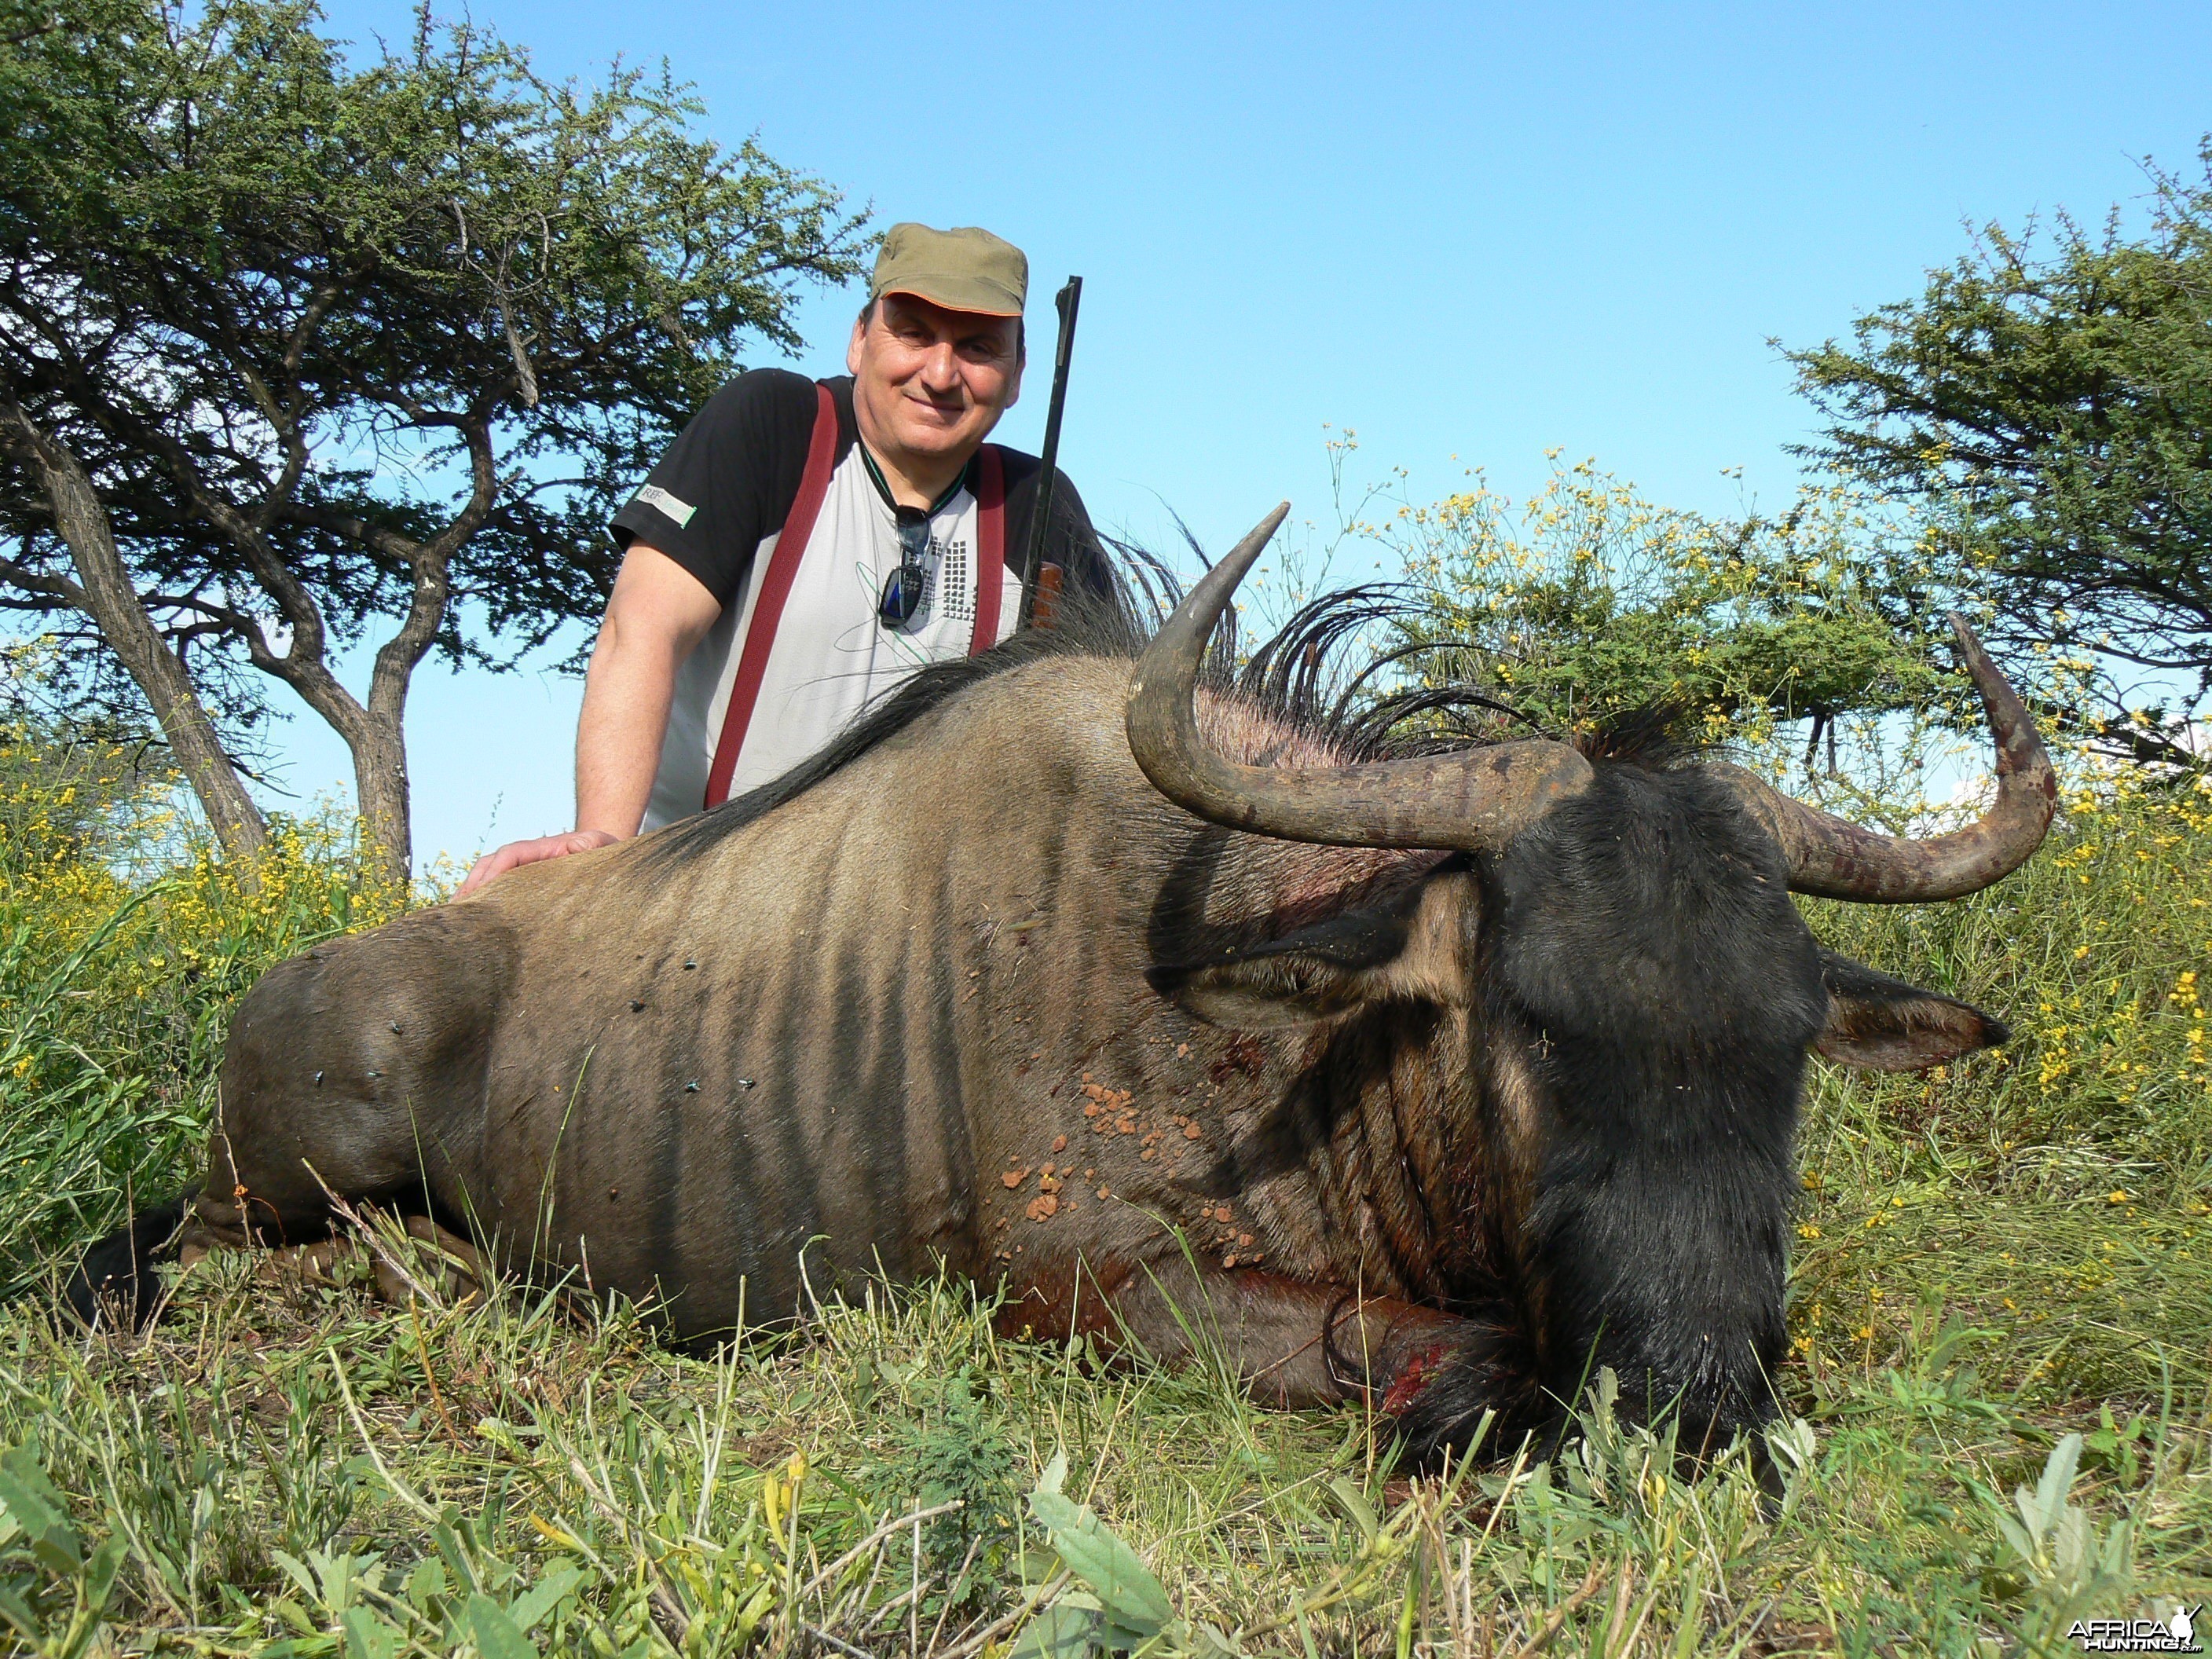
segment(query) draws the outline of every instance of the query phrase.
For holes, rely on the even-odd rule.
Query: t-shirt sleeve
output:
[[[640,541],[667,556],[693,574],[725,605],[736,594],[762,539],[781,527],[800,485],[818,401],[813,381],[781,368],[742,374],[722,387],[690,422],[628,504],[611,520],[611,533],[623,549]]]

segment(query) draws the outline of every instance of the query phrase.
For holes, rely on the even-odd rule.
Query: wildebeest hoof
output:
[[[480,1297],[491,1274],[488,1265],[472,1243],[439,1225],[431,1217],[411,1214],[404,1223],[408,1237],[426,1247],[413,1253],[422,1267],[417,1271],[425,1286],[448,1303],[456,1304]],[[380,1263],[380,1285],[386,1268]]]
[[[370,1211],[365,1217],[367,1231],[270,1252],[263,1273],[327,1289],[367,1288],[381,1302],[399,1306],[416,1297],[450,1305],[480,1296],[489,1270],[474,1246],[425,1216],[410,1215],[396,1229],[393,1219]]]
[[[333,1237],[307,1244],[271,1249],[258,1267],[262,1277],[271,1281],[295,1280],[318,1288],[338,1289],[361,1285],[368,1278],[367,1253],[357,1238]]]

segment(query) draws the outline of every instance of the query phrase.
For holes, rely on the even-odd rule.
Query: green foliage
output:
[[[1033,1624],[1016,1651],[1018,1659],[1076,1659],[1091,1651],[1126,1652],[1146,1647],[1166,1631],[1175,1616],[1166,1589],[1124,1540],[1103,1523],[1095,1513],[1063,1495],[1066,1462],[1064,1452],[1054,1454],[1029,1498],[1030,1510],[1069,1573],[1085,1587],[1081,1591],[1066,1595]]]
[[[1999,1534],[2033,1586],[2051,1600],[2051,1624],[2057,1627],[2119,1598],[2130,1588],[2132,1577],[2131,1524],[2124,1519],[2100,1531],[2090,1513],[2069,1500],[2083,1448],[2083,1437],[2076,1431],[2063,1437],[2053,1449],[2035,1487],[2017,1486],[2011,1513],[1992,1495],[1987,1495]]]
[[[0,1455],[0,1614],[25,1649],[46,1659],[74,1659],[93,1649],[125,1554],[121,1540],[111,1539],[89,1552],[71,1518],[67,1499],[54,1487],[31,1447],[17,1447]]]
[[[1723,521],[1653,505],[1588,463],[1567,468],[1556,460],[1547,488],[1521,507],[1481,486],[1399,514],[1382,531],[1421,587],[1424,607],[1406,629],[1406,643],[1436,646],[1412,660],[1421,682],[1465,681],[1546,731],[1563,734],[1602,726],[1637,710],[1667,708],[1694,740],[1762,740],[1791,722],[1811,720],[1814,741],[1838,719],[1953,708],[1957,696],[1930,652],[1936,623],[1917,602],[1920,550],[1887,546],[1861,504],[1840,490],[1807,490],[1786,514]]]
[[[599,595],[568,545],[730,371],[747,337],[796,348],[788,312],[798,283],[851,276],[860,246],[832,191],[745,145],[729,154],[690,131],[701,107],[685,88],[621,69],[594,89],[542,81],[520,50],[467,25],[442,31],[424,13],[410,43],[354,68],[298,0],[229,0],[186,16],[139,0],[15,6],[0,94],[13,112],[0,173],[0,380],[52,429],[104,459],[133,458],[144,476],[103,483],[149,574],[270,584],[256,555],[271,552],[319,592],[333,626],[407,611],[405,542],[447,527],[442,487],[468,499],[473,434],[500,425],[496,521],[476,515],[455,554],[453,597],[480,599],[493,621],[544,628],[543,609]],[[204,593],[187,610],[241,649],[244,602]],[[580,519],[546,515],[526,472],[568,476]],[[133,437],[112,453],[93,428],[105,413]],[[301,627],[277,580],[266,614]],[[269,521],[233,525],[224,509]]]
[[[168,818],[161,797],[173,778],[152,735],[135,723],[84,714],[57,679],[52,653],[29,643],[0,643],[0,846],[13,863],[46,860],[70,866],[93,859],[124,863],[157,847]]]
[[[574,1563],[556,1557],[533,1580],[485,1543],[476,1525],[450,1512],[432,1528],[436,1554],[404,1574],[378,1555],[307,1551],[303,1559],[279,1552],[275,1559],[287,1583],[272,1603],[272,1614],[291,1631],[293,1653],[343,1652],[350,1659],[387,1659],[425,1647],[444,1653],[473,1650],[478,1659],[537,1659],[542,1650],[532,1635],[541,1627],[587,1642],[590,1626],[575,1619],[573,1594],[584,1574]]]
[[[9,1200],[0,1205],[0,1280],[31,1271],[56,1244],[109,1226],[128,1198],[161,1198],[182,1186],[211,1113],[216,1071],[234,1002],[270,967],[328,934],[395,915],[402,896],[362,867],[350,824],[280,823],[255,890],[178,820],[167,777],[139,769],[128,753],[49,726],[0,731],[0,1131]]]
[[[913,1413],[894,1419],[890,1454],[863,1473],[863,1488],[893,1498],[893,1511],[910,1512],[957,1504],[957,1508],[922,1522],[919,1543],[926,1565],[943,1575],[959,1599],[976,1584],[997,1578],[1011,1540],[1020,1503],[1016,1452],[989,1395],[988,1381],[964,1366],[946,1377],[889,1376],[913,1402]]]
[[[1810,453],[1876,487],[1920,502],[1946,530],[1946,555],[1961,586],[1994,599],[2002,622],[1996,642],[2023,660],[2037,643],[2100,658],[2112,672],[2087,688],[2073,715],[2118,752],[2155,761],[2188,758],[2179,726],[2212,688],[2212,336],[2203,324],[2212,283],[2212,143],[2201,184],[2160,175],[2154,220],[2143,235],[2123,236],[2117,215],[2096,234],[2061,216],[2050,244],[1991,225],[1971,254],[1930,273],[1920,296],[1881,306],[1856,320],[1851,340],[1789,353],[1802,391],[1830,424]],[[2142,669],[2169,671],[2163,682],[2141,683]]]

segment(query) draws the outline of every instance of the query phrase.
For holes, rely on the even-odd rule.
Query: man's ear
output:
[[[1464,999],[1458,934],[1461,882],[1431,880],[1405,899],[1367,908],[1351,908],[1275,939],[1226,950],[1218,957],[1153,968],[1147,974],[1155,989],[1206,1023],[1247,1032],[1289,1031],[1341,1018],[1364,1005],[1384,999],[1425,998],[1442,1001]]]
[[[849,338],[846,363],[848,374],[857,376],[860,370],[865,337],[873,314],[873,307],[863,310],[855,321]]]
[[[1823,949],[1820,969],[1829,994],[1828,1019],[1814,1046],[1826,1059],[1856,1069],[1889,1072],[1917,1072],[2008,1041],[2011,1033],[2002,1022],[1972,1006],[1879,973],[1846,957]]]

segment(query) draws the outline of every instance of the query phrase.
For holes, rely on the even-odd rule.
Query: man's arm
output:
[[[719,617],[722,606],[696,575],[643,542],[634,542],[623,561],[589,663],[578,730],[576,770],[577,826],[573,832],[508,844],[482,858],[471,868],[455,896],[465,896],[513,866],[609,845],[637,833],[661,757],[677,672]]]
[[[621,568],[589,666],[578,730],[576,769],[577,830],[620,840],[637,833],[660,761],[677,672],[715,623],[722,606],[696,576],[654,548],[634,542]]]

